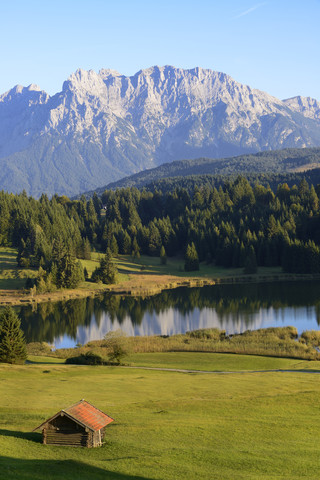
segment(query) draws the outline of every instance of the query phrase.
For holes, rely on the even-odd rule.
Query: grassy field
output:
[[[208,265],[203,262],[200,266],[200,270],[193,272],[184,272],[184,259],[181,257],[168,257],[166,265],[161,265],[159,257],[152,257],[144,255],[134,259],[128,255],[117,255],[114,260],[119,272],[119,281],[123,281],[128,279],[130,274],[136,275],[140,274],[147,275],[161,275],[176,276],[184,278],[188,278],[192,276],[203,278],[221,278],[239,276],[243,275],[243,268],[226,268],[219,266]],[[97,252],[92,252],[91,256],[91,260],[81,260],[83,266],[87,268],[89,276],[98,265],[101,254]],[[278,275],[282,273],[281,267],[259,267],[256,275]]]
[[[126,358],[126,362],[132,366],[142,366],[162,368],[169,368],[211,371],[215,372],[224,371],[268,370],[277,369],[285,370],[298,369],[307,369],[320,370],[320,361],[313,361],[313,362],[288,358],[269,357],[249,355],[242,355],[211,353],[187,352],[169,352],[167,353],[139,353],[133,354]]]
[[[222,278],[230,276],[236,276],[243,275],[243,268],[232,268],[228,269],[218,266],[209,265],[202,263],[199,271],[189,272],[184,272],[184,259],[181,257],[168,257],[166,265],[161,265],[159,257],[152,257],[143,255],[138,259],[133,259],[129,256],[121,255],[114,259],[120,273],[127,273],[138,274],[140,273],[154,275],[172,275],[180,277],[187,277],[194,276],[202,278]],[[258,271],[258,275],[272,275],[281,273],[281,267],[259,267]]]
[[[297,370],[320,371],[320,361],[311,361],[288,358],[270,357],[250,355],[223,354],[215,353],[189,352],[158,352],[156,353],[134,353],[125,358],[124,366],[137,367],[148,367],[205,371],[220,372],[278,370]],[[64,364],[65,360],[64,358],[40,355],[28,355],[28,362],[32,364]]]
[[[167,265],[161,265],[159,257],[142,256],[138,259],[134,259],[130,256],[120,255],[114,258],[119,272],[116,285],[106,285],[87,282],[83,282],[75,289],[63,289],[48,293],[32,295],[24,289],[26,278],[37,276],[36,270],[18,268],[16,262],[17,250],[7,247],[0,247],[0,305],[17,305],[23,303],[33,303],[51,301],[56,301],[95,295],[107,290],[116,293],[137,296],[149,296],[159,293],[163,290],[184,286],[194,287],[219,283],[239,283],[287,280],[298,280],[305,279],[310,280],[320,277],[311,275],[295,275],[282,273],[280,267],[259,267],[256,275],[244,275],[242,268],[228,269],[211,265],[201,264],[199,272],[184,272],[184,261],[182,257],[168,258]],[[86,267],[90,277],[93,271],[99,264],[100,253],[93,251],[91,260],[81,260],[83,267]]]
[[[319,409],[320,382],[317,374],[296,373],[185,374],[181,373],[106,367],[67,366],[53,363],[21,366],[0,365],[0,479],[65,479],[160,480],[257,479],[318,479],[320,418]],[[42,446],[40,434],[30,432],[45,419],[84,397],[114,418],[115,422],[107,428],[106,442],[103,447],[94,449]],[[238,357],[229,355],[218,358],[219,367],[233,370]],[[159,356],[155,361],[167,365],[180,363],[172,358],[160,361]],[[195,366],[198,361],[205,367],[205,360],[199,357],[197,361],[189,355],[189,364]],[[255,368],[258,360],[252,357],[246,359],[242,357],[238,361],[249,362]],[[260,365],[269,365],[277,359],[267,359]],[[283,365],[290,365],[290,360],[281,360]],[[152,364],[150,356],[145,362]]]
[[[0,290],[9,290],[20,289],[25,286],[26,278],[31,277],[35,277],[36,273],[35,270],[29,269],[20,269],[17,265],[16,259],[17,255],[17,250],[12,248],[6,247],[0,247]]]

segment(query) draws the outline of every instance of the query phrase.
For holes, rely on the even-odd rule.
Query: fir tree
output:
[[[0,313],[0,361],[3,362],[14,364],[24,363],[27,357],[26,349],[26,345],[23,333],[20,327],[20,321],[13,309],[7,307]]]
[[[83,274],[84,272],[84,277],[85,281],[88,281],[89,277],[88,271],[86,267],[84,267]]]
[[[118,244],[116,239],[114,235],[112,235],[111,242],[110,241],[110,246],[111,252],[115,255],[119,254],[118,253]]]
[[[247,254],[245,262],[244,271],[245,274],[253,274],[257,273],[257,263],[255,251],[253,246],[251,245]]]
[[[199,270],[199,260],[196,248],[193,242],[187,246],[185,257],[185,271],[194,271]]]
[[[92,274],[91,278],[93,282],[101,282],[105,284],[112,284],[116,282],[117,274],[118,272],[112,260],[112,256],[111,252],[109,248],[107,248],[106,255],[100,259],[100,266],[96,268]]]
[[[160,251],[160,264],[162,265],[166,265],[167,261],[167,257],[164,246],[162,244]]]
[[[136,237],[134,237],[132,244],[132,255],[133,259],[138,258],[136,259],[140,258],[140,251],[138,243]]]

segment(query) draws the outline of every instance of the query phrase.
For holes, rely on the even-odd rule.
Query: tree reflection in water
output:
[[[267,310],[271,309],[275,316],[280,316],[285,308],[290,307],[296,310],[303,308],[307,314],[311,307],[311,314],[315,316],[317,325],[320,325],[320,282],[280,282],[276,283],[230,285],[220,285],[190,289],[186,288],[165,291],[158,295],[146,298],[138,298],[107,294],[99,296],[61,302],[42,303],[36,306],[23,307],[18,311],[26,338],[28,342],[44,341],[53,344],[57,338],[66,336],[76,341],[79,327],[89,328],[94,321],[99,329],[107,314],[112,324],[116,322],[121,326],[128,318],[133,326],[138,326],[142,324],[146,314],[150,316],[158,316],[171,309],[185,317],[205,310],[212,310],[219,321],[222,329],[226,320],[234,319],[235,323],[241,316],[241,321],[248,328],[254,328],[255,320],[254,315],[263,309]]]

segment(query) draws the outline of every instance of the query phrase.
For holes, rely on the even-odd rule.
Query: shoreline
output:
[[[35,305],[39,303],[63,301],[100,295],[103,293],[113,293],[117,295],[141,297],[146,297],[156,295],[163,291],[183,287],[193,288],[198,287],[228,284],[263,283],[287,281],[307,281],[320,280],[320,274],[292,274],[280,273],[278,274],[260,274],[248,275],[224,276],[216,278],[204,277],[181,277],[169,275],[133,274],[129,274],[129,280],[118,284],[110,285],[104,285],[94,284],[87,282],[86,287],[67,290],[67,289],[35,295],[19,290],[0,290],[0,307],[9,306]]]

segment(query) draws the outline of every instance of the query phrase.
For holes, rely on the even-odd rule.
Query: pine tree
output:
[[[92,274],[91,278],[93,282],[101,282],[105,284],[112,284],[116,282],[117,274],[118,272],[112,260],[112,256],[111,252],[109,248],[107,248],[106,255],[100,259],[100,266],[96,268]]]
[[[162,265],[166,265],[167,261],[167,257],[164,246],[162,244],[160,251],[160,264]]]
[[[246,256],[245,264],[244,269],[244,273],[247,274],[253,274],[257,273],[257,263],[255,251],[253,246],[251,245]]]
[[[86,267],[84,267],[83,274],[84,272],[84,277],[85,281],[88,281],[89,275]]]
[[[82,239],[81,252],[80,258],[82,258],[86,260],[90,260],[91,258],[91,248],[90,243],[87,237]]]
[[[194,271],[199,270],[199,260],[196,248],[193,242],[187,246],[185,258],[185,271]]]
[[[122,230],[120,233],[121,233],[121,238],[120,242],[121,252],[122,253],[126,255],[131,253],[131,239],[128,233],[127,232]]]
[[[132,255],[133,259],[138,258],[136,259],[140,258],[140,251],[138,243],[136,237],[134,237],[132,243]]]
[[[0,313],[0,361],[3,362],[14,364],[24,363],[27,357],[26,349],[26,345],[23,333],[20,327],[20,321],[13,309],[7,307]]]
[[[115,255],[119,254],[118,253],[118,245],[117,241],[114,234],[113,236],[112,234],[111,243],[110,241],[110,246],[111,252]]]

